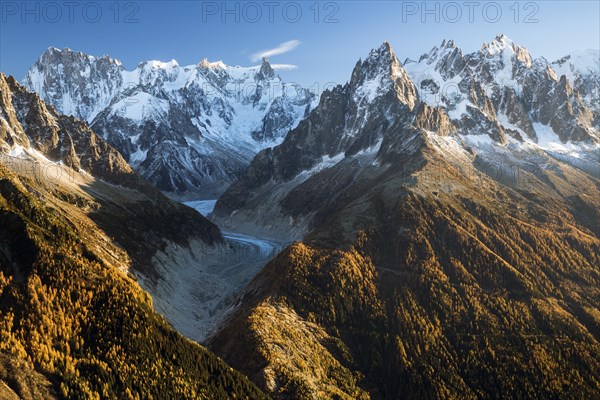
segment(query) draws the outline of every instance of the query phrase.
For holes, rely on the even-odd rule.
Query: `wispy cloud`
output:
[[[290,64],[271,64],[271,67],[276,70],[293,70],[298,68],[298,66]]]
[[[251,61],[255,62],[260,60],[265,57],[269,57],[286,53],[291,51],[302,43],[298,40],[293,40],[282,43],[274,48],[260,51],[250,56]]]

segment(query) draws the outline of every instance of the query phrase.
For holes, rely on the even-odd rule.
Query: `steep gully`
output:
[[[277,239],[256,237],[236,232],[223,232],[227,244],[217,248],[210,248],[200,243],[190,243],[190,250],[177,246],[168,250],[155,261],[155,265],[165,265],[158,281],[142,276],[137,276],[140,285],[152,296],[155,309],[162,314],[175,329],[188,338],[202,343],[217,327],[220,322],[235,308],[235,300],[241,289],[246,286],[268,261],[280,252],[286,243]],[[216,200],[189,201],[184,203],[206,216],[212,213]]]

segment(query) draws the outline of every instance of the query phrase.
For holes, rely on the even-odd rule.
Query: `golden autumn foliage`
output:
[[[21,362],[25,368],[37,371],[53,382],[57,397],[71,399],[167,399],[264,398],[263,394],[245,378],[202,347],[185,339],[177,333],[153,310],[150,298],[125,274],[106,264],[86,247],[73,228],[57,217],[29,192],[27,179],[17,178],[0,165],[0,351]]]
[[[408,193],[397,208],[388,208],[380,214],[385,220],[375,222],[359,231],[354,242],[333,247],[296,242],[268,264],[249,287],[245,307],[212,340],[209,346],[242,371],[249,372],[248,364],[233,355],[239,348],[227,338],[235,330],[248,332],[234,336],[245,347],[244,354],[261,353],[265,371],[278,371],[280,354],[290,355],[291,359],[322,345],[324,337],[339,344],[316,351],[317,366],[298,366],[291,375],[297,384],[291,397],[336,399],[349,396],[359,388],[370,398],[461,399],[513,398],[517,399],[594,398],[600,393],[600,326],[598,316],[600,292],[600,240],[594,234],[560,214],[549,214],[543,222],[538,223],[532,218],[519,218],[494,207],[482,207],[468,198],[457,197],[443,201]],[[327,385],[302,384],[331,364],[332,357],[346,368],[346,384],[341,397],[331,393],[318,395]],[[276,395],[280,394],[265,376],[254,373],[252,377],[262,388]],[[302,331],[309,324],[324,334],[287,337],[288,332]],[[339,226],[329,222],[327,238]],[[381,203],[374,198],[374,207]]]

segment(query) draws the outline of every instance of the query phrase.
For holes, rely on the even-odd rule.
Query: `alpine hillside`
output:
[[[330,186],[312,188],[310,200],[298,198],[299,189],[310,187],[314,174],[327,175],[329,167],[360,163],[366,157],[384,166],[386,160],[381,158],[387,146],[407,146],[387,138],[392,128],[409,125],[438,133],[448,148],[468,152],[474,160],[464,167],[484,166],[502,175],[516,175],[522,164],[531,168],[541,166],[539,156],[576,167],[594,176],[598,175],[600,148],[598,97],[600,64],[592,51],[582,63],[584,67],[574,67],[565,60],[552,64],[540,58],[533,61],[526,48],[515,44],[502,34],[475,53],[466,55],[449,39],[422,56],[418,63],[408,60],[402,66],[387,43],[372,51],[366,59],[358,62],[348,83],[322,94],[319,105],[279,146],[265,149],[256,156],[242,178],[228,189],[216,204],[215,215],[222,226],[256,226],[265,231],[300,238],[307,232],[318,211],[324,209],[355,177],[347,168],[339,168],[341,176],[332,177]],[[557,75],[557,65],[569,75]]]
[[[234,371],[219,358],[201,346],[184,338],[153,310],[152,298],[136,283],[136,276],[159,280],[161,268],[178,268],[177,263],[164,264],[162,255],[174,246],[188,248],[200,242],[207,249],[222,246],[223,236],[217,227],[193,210],[172,201],[135,174],[120,154],[92,131],[86,123],[59,113],[10,77],[0,74],[0,398],[40,399],[241,398],[266,398],[246,377]]]
[[[358,62],[348,83],[323,93],[318,106],[277,146],[260,151],[241,178],[219,198],[213,215],[218,223],[298,240],[273,259],[238,297],[235,310],[209,342],[209,347],[274,397],[284,399],[497,399],[595,398],[600,392],[600,267],[600,193],[597,60],[568,55],[554,64],[532,56],[502,34],[473,54],[465,54],[449,40],[414,61],[400,62],[387,42]]]

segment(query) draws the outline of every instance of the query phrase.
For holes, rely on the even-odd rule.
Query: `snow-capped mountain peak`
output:
[[[446,40],[445,38],[442,42],[440,47],[443,48],[456,48],[456,46],[454,40],[450,39]]]
[[[497,35],[490,43],[484,43],[482,46],[481,51],[491,55],[500,53],[508,49],[512,49],[515,45],[513,41],[504,34]]]
[[[25,86],[39,93],[44,100],[56,107],[59,111],[85,120],[101,135],[122,152],[126,159],[144,176],[163,190],[180,192],[201,190],[218,193],[243,170],[253,155],[264,147],[279,143],[290,128],[294,127],[314,105],[317,95],[295,85],[292,91],[265,58],[261,65],[247,67],[229,66],[220,61],[210,63],[206,58],[196,65],[182,66],[175,60],[140,62],[135,70],[128,71],[118,61],[106,56],[99,58],[70,50],[49,49],[31,68],[23,81]]]
[[[175,68],[179,67],[179,63],[176,60],[172,59],[171,61],[167,62],[156,60],[147,61],[140,63],[138,67],[146,67],[146,66],[153,69],[158,69],[171,70]]]
[[[450,41],[446,41],[420,57],[419,62],[407,62],[405,67],[412,80],[419,89],[420,98],[433,107],[442,106],[460,131],[488,135],[496,142],[506,144],[510,139],[535,141],[548,130],[534,127],[551,125],[557,137],[564,142],[571,140],[597,140],[600,125],[597,118],[590,116],[590,109],[598,115],[598,95],[594,93],[594,87],[598,82],[597,75],[584,73],[569,64],[570,56],[556,64],[550,64],[543,58],[533,59],[525,46],[518,45],[505,35],[499,35],[491,42],[486,44],[477,52],[465,54]],[[569,80],[561,79],[565,74]]]
[[[258,75],[259,79],[274,79],[276,76],[275,70],[272,67],[267,58],[263,58],[262,61]]]
[[[481,49],[482,54],[488,57],[493,57],[499,55],[508,60],[512,60],[515,59],[529,68],[532,64],[532,59],[526,47],[520,46],[518,45],[504,34],[499,34],[491,43],[484,43]]]
[[[213,62],[210,62],[207,58],[203,58],[199,64],[197,65],[199,68],[208,69],[215,69],[217,68],[224,69],[227,67],[226,66],[221,60]]]
[[[67,47],[62,49],[56,48],[58,47],[51,46],[38,58],[38,62],[42,61],[42,62],[46,61],[50,58],[54,57],[60,59],[62,63],[67,62],[73,62],[73,60],[86,60],[90,62],[95,62],[99,60],[102,60],[111,64],[121,65],[120,61],[112,58],[106,54],[99,57],[94,56],[78,51],[73,50]]]
[[[388,42],[384,42],[379,48],[371,50],[368,56],[365,60],[359,59],[352,74],[351,84],[355,86],[361,85],[363,82],[373,80],[382,77],[390,77],[390,69],[395,56]]]
[[[41,98],[55,107],[62,113],[75,116],[89,122],[104,108],[109,104],[111,98],[115,96],[123,82],[122,74],[125,70],[120,62],[107,56],[96,57],[66,48],[61,50],[51,46],[40,57],[28,72],[23,82],[24,86],[39,93]]]
[[[455,44],[453,40],[448,40],[444,39],[439,46],[435,46],[427,53],[421,55],[418,62],[422,62],[424,61],[428,64],[435,62],[442,58],[444,54],[448,54],[456,50],[460,52],[460,50]],[[410,60],[406,63],[415,62]]]
[[[417,92],[407,73],[397,57],[389,43],[386,41],[378,48],[372,50],[364,61],[359,60],[354,69],[350,82],[351,90],[355,93],[355,97],[359,103],[366,101],[370,103],[374,101],[377,97],[385,96],[390,90],[394,90],[397,98],[411,109],[414,109],[417,99]]]

